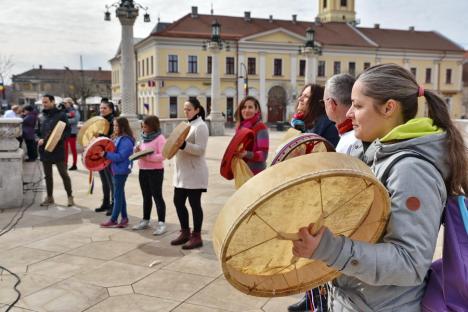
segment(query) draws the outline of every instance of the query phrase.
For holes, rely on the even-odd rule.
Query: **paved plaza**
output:
[[[204,245],[200,250],[186,251],[169,243],[178,233],[179,225],[172,199],[172,161],[165,161],[166,172],[163,188],[167,209],[168,232],[162,236],[152,236],[152,230],[132,231],[130,227],[126,229],[102,229],[98,224],[106,219],[105,214],[93,212],[101,203],[101,187],[99,177],[95,174],[95,193],[88,196],[88,174],[79,163],[79,171],[70,171],[76,206],[66,208],[66,194],[61,180],[54,168],[54,195],[57,205],[46,209],[38,206],[45,187],[39,183],[25,184],[25,207],[30,206],[14,230],[0,237],[0,264],[19,275],[22,279],[19,289],[22,295],[21,299],[11,311],[162,311],[193,312],[230,311],[286,311],[289,304],[296,302],[300,295],[281,298],[258,298],[245,295],[233,288],[225,279],[212,247],[211,231],[219,211],[234,191],[233,181],[226,181],[219,175],[219,165],[225,149],[234,131],[227,128],[226,136],[209,138],[206,156],[210,172],[208,192],[201,197],[204,213],[203,235]],[[139,221],[142,215],[142,200],[138,180],[138,169],[134,168],[125,188],[131,225]],[[0,277],[0,310],[5,311],[8,303],[14,302],[16,296],[13,287],[15,280],[11,275],[3,271]],[[25,182],[40,181],[40,163],[24,163]],[[0,212],[0,228],[4,227],[22,209],[6,209]],[[270,159],[284,132],[270,131]],[[154,224],[156,214],[154,209],[151,217]],[[155,266],[148,266],[155,261]]]

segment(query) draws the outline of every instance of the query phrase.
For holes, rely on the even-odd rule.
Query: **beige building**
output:
[[[411,27],[407,30],[382,29],[377,24],[372,28],[358,27],[355,19],[354,0],[319,0],[319,14],[314,22],[298,20],[295,14],[290,20],[279,20],[271,16],[267,19],[252,17],[249,11],[242,17],[198,14],[197,7],[192,7],[192,12],[171,23],[159,23],[148,37],[135,41],[137,72],[137,110],[139,114],[155,114],[163,118],[183,117],[183,103],[190,97],[197,97],[210,112],[211,102],[210,92],[211,80],[211,53],[202,49],[203,43],[210,39],[212,21],[217,20],[221,26],[221,38],[225,40],[224,47],[219,56],[219,72],[221,93],[220,108],[231,122],[237,104],[245,94],[245,78],[248,78],[248,93],[258,98],[261,104],[264,120],[271,122],[288,119],[293,111],[296,98],[305,82],[306,58],[300,51],[306,40],[306,29],[310,27],[315,31],[315,44],[320,50],[315,63],[314,71],[317,83],[324,84],[327,79],[334,74],[346,72],[356,75],[369,66],[390,62],[399,64],[411,71],[425,88],[436,91],[446,99],[453,117],[457,118],[464,114],[462,84],[464,50],[436,31],[419,31]],[[120,98],[120,53],[110,60],[112,67],[112,91],[114,100]],[[420,115],[426,111],[421,104]]]

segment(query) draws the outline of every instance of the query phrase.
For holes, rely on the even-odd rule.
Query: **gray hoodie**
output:
[[[387,181],[383,181],[391,196],[391,212],[385,233],[378,244],[370,244],[352,240],[343,236],[334,236],[327,228],[319,245],[311,258],[320,260],[341,271],[343,275],[333,281],[334,288],[331,294],[331,307],[333,311],[377,311],[388,312],[392,311],[407,312],[420,311],[420,304],[426,285],[425,279],[433,257],[443,210],[447,197],[444,181],[434,166],[447,178],[449,171],[446,161],[446,133],[440,133],[384,145],[378,140],[372,143],[361,157],[380,179],[385,169],[396,155],[403,150],[415,151],[431,161],[434,165],[424,160],[412,157],[404,158],[397,162],[390,170]],[[415,197],[420,204],[418,210],[414,207]]]

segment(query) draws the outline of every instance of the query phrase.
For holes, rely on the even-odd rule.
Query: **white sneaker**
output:
[[[164,234],[167,230],[166,224],[163,222],[159,221],[157,225],[156,224],[155,232],[154,230],[153,235],[160,235]]]
[[[133,230],[142,230],[148,228],[149,226],[150,221],[148,220],[142,219],[140,222],[132,227]]]

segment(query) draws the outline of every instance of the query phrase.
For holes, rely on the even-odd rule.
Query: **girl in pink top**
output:
[[[139,180],[143,198],[143,219],[132,228],[135,230],[141,230],[149,227],[152,207],[152,199],[154,199],[156,205],[158,217],[158,223],[153,234],[160,235],[166,232],[165,216],[166,210],[166,206],[162,194],[162,186],[164,175],[164,171],[162,151],[164,145],[166,141],[160,130],[160,124],[158,116],[147,116],[142,123],[141,143],[135,147],[135,152],[146,150],[151,148],[155,152],[142,157],[138,161],[139,169]]]

